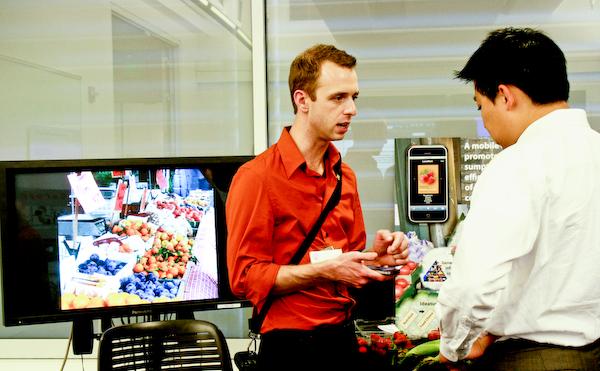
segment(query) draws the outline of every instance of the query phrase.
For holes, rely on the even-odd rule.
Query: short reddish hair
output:
[[[356,58],[339,49],[332,45],[317,44],[304,51],[295,58],[291,64],[288,81],[291,98],[295,115],[297,112],[297,107],[294,101],[293,95],[296,90],[303,90],[309,95],[311,99],[315,100],[315,92],[318,79],[320,75],[320,67],[326,61],[332,62],[342,67],[353,68],[356,66]]]

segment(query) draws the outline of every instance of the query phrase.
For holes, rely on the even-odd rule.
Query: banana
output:
[[[433,357],[437,357],[439,353],[440,341],[439,339],[423,343],[409,350],[400,360],[398,364],[401,370],[415,370],[417,366],[425,366],[419,364],[427,358],[427,364],[431,363],[432,360],[434,364],[438,362]]]
[[[437,340],[429,341],[421,344],[413,348],[406,353],[406,356],[433,356],[439,354],[440,341],[438,338]]]

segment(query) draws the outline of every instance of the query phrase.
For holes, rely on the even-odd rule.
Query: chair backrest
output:
[[[168,320],[160,321],[143,322],[112,327],[103,333],[100,340],[98,359],[98,371],[119,370],[213,370],[232,371],[232,365],[229,351],[224,335],[215,325],[209,322],[200,320]]]

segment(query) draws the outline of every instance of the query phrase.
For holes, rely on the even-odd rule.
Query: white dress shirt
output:
[[[600,338],[600,134],[590,128],[584,111],[579,109],[560,109],[550,113],[531,124],[522,134],[516,143],[500,152],[488,165],[478,179],[471,197],[471,207],[465,220],[453,262],[452,275],[444,284],[439,294],[436,312],[441,322],[442,338],[439,351],[452,362],[464,358],[479,335],[487,332],[507,338],[519,338],[558,345],[581,346]]]

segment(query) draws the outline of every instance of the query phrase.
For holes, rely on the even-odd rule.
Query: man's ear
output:
[[[515,108],[517,102],[516,101],[516,97],[515,93],[509,85],[500,84],[498,87],[498,98],[502,100],[501,102],[506,106],[508,110],[511,110]]]
[[[308,112],[307,98],[307,94],[305,91],[301,90],[296,90],[293,95],[294,101],[298,109],[298,111],[307,112]]]

